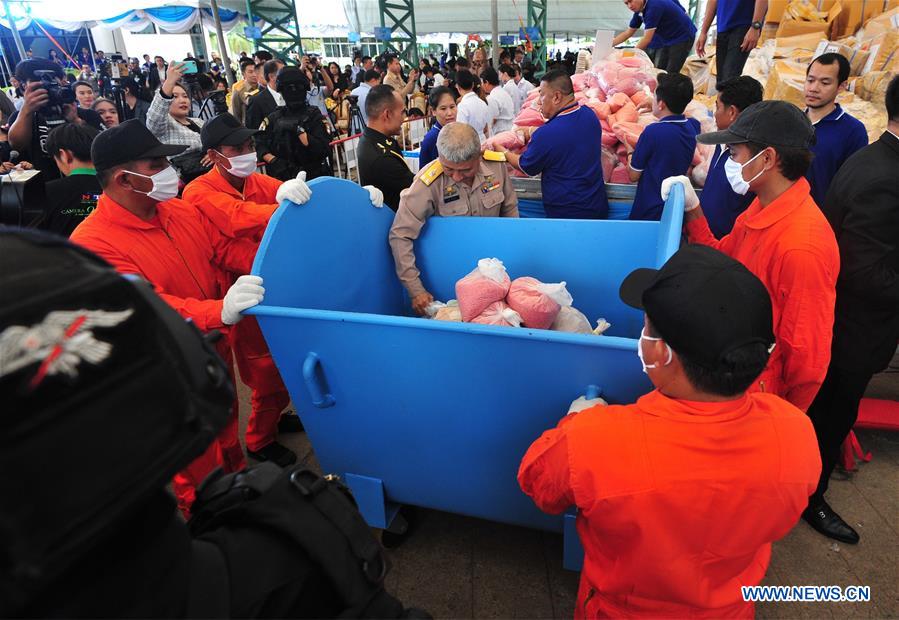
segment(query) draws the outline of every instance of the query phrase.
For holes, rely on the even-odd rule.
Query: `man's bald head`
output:
[[[449,162],[456,163],[464,163],[480,156],[480,142],[477,132],[468,123],[454,122],[447,125],[440,130],[437,141],[438,154]]]

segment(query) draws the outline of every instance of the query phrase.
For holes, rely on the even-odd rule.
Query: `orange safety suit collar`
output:
[[[770,227],[791,214],[800,206],[810,193],[810,186],[806,178],[802,177],[766,207],[762,207],[758,198],[755,198],[747,209],[744,223],[749,228],[760,230]]]

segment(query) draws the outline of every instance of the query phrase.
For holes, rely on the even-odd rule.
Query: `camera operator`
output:
[[[98,114],[91,110],[76,107],[74,94],[65,82],[63,71],[57,64],[45,59],[29,59],[19,63],[16,68],[16,78],[25,86],[24,103],[21,110],[13,114],[10,120],[9,140],[11,148],[25,154],[38,170],[42,171],[45,180],[59,178],[59,172],[53,160],[46,150],[46,140],[51,130],[66,123],[87,124],[98,130],[102,129],[102,122]]]
[[[318,109],[324,118],[329,118],[325,100],[334,90],[334,83],[327,71],[323,70],[317,57],[313,56],[302,56],[301,68],[304,72],[309,82],[309,87],[307,97],[307,102]]]
[[[126,80],[122,86],[125,106],[123,111],[124,115],[124,120],[137,119],[142,123],[146,124],[147,113],[151,104],[141,97],[142,85],[131,80]]]
[[[333,173],[326,161],[330,153],[329,139],[321,113],[317,107],[308,104],[307,95],[310,86],[307,74],[295,67],[284,67],[278,72],[276,80],[277,91],[284,99],[285,105],[268,115],[259,127],[263,132],[257,139],[257,154],[267,165],[267,174],[286,181],[296,177],[300,171],[306,171],[308,180]]]

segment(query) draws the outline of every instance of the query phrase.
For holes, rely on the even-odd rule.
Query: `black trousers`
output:
[[[650,56],[654,63],[655,67],[663,70],[670,74],[675,74],[679,73],[691,51],[695,42],[691,39],[686,41],[668,46],[651,50]]]
[[[840,457],[841,446],[857,420],[859,404],[874,373],[862,371],[852,371],[838,368],[831,364],[821,388],[807,413],[813,424],[817,436],[822,463],[822,471],[817,489],[810,499],[810,505],[820,502],[827,490],[830,477]]]
[[[716,81],[718,85],[732,78],[739,77],[742,73],[745,64],[750,52],[744,52],[740,49],[744,38],[749,29],[749,26],[730,29],[726,32],[719,32],[716,41],[716,66],[717,72]]]

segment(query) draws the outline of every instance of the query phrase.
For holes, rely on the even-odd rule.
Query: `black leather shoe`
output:
[[[826,501],[822,501],[813,506],[809,506],[803,513],[802,517],[811,527],[826,537],[848,544],[857,544],[860,539],[859,534],[838,515]]]
[[[277,442],[274,442],[257,451],[252,451],[248,450],[248,455],[256,460],[261,462],[270,461],[282,467],[286,467],[293,464],[297,461],[297,455],[286,447]]]
[[[278,433],[295,433],[304,432],[304,427],[298,415],[293,411],[288,411],[281,415],[278,422]]]

